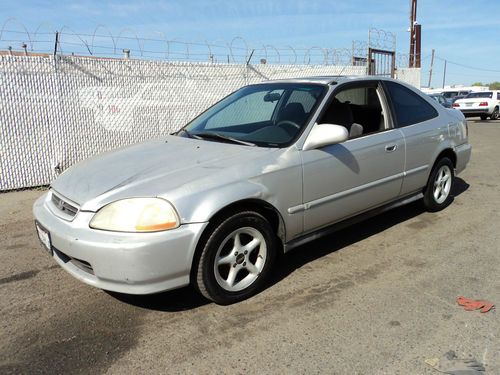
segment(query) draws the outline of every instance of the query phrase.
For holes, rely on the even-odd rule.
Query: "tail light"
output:
[[[488,106],[488,103],[486,102],[482,102],[478,105],[481,107],[486,106]]]
[[[456,103],[454,103],[451,105],[455,108],[461,107],[460,106],[460,104]]]

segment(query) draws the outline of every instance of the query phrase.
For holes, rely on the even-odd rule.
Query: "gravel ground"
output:
[[[130,296],[104,292],[81,283],[67,274],[42,250],[35,233],[31,211],[32,203],[43,191],[33,190],[0,194],[0,373],[105,373],[282,374],[439,374],[424,361],[452,350],[460,357],[474,357],[485,365],[487,374],[500,374],[500,324],[495,310],[485,314],[463,311],[454,300],[461,295],[500,303],[500,224],[500,146],[500,121],[469,121],[470,142],[473,146],[473,155],[469,168],[456,179],[453,204],[444,211],[432,214],[424,212],[418,202],[386,213],[299,248],[283,257],[269,286],[254,298],[235,305],[224,307],[208,303],[189,288],[150,296]]]

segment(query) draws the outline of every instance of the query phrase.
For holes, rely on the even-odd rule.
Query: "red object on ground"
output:
[[[460,295],[457,299],[457,303],[462,306],[463,306],[465,311],[471,311],[480,309],[480,313],[485,313],[491,310],[494,306],[494,304],[488,301],[482,300],[475,300],[471,299],[461,296]]]

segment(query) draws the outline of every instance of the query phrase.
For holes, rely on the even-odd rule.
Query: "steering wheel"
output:
[[[294,136],[299,129],[300,131],[300,125],[292,121],[288,120],[281,120],[275,125],[284,129],[289,135]]]

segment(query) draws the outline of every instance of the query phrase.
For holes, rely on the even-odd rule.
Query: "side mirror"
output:
[[[332,124],[315,124],[308,136],[304,145],[303,150],[308,150],[320,148],[325,146],[340,143],[348,140],[349,134],[347,130],[344,126]]]

